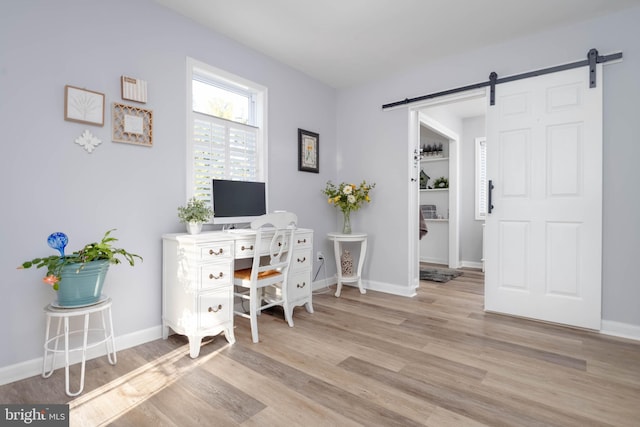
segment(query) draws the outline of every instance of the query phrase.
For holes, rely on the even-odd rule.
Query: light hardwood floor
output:
[[[333,291],[314,295],[314,315],[298,307],[294,313],[295,328],[288,328],[280,313],[264,314],[259,318],[260,344],[252,344],[248,321],[238,318],[235,327],[237,342],[231,346],[221,337],[210,338],[203,346],[199,359],[189,359],[186,338],[175,336],[118,352],[118,365],[110,366],[104,357],[88,362],[85,392],[75,399],[64,395],[64,372],[59,368],[50,379],[35,377],[0,387],[0,403],[70,403],[72,426],[345,426],[640,426],[640,343],[607,336],[483,312],[483,275],[476,270],[465,270],[463,275],[445,284],[422,281],[417,297],[407,298],[369,291],[363,296],[353,287],[344,287],[341,299],[333,297]]]

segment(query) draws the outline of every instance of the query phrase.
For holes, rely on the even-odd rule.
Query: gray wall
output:
[[[514,40],[448,58],[380,81],[341,91],[338,97],[338,173],[341,178],[369,179],[378,183],[371,206],[358,212],[358,221],[371,235],[371,251],[364,277],[392,284],[399,289],[411,287],[407,264],[409,236],[415,232],[415,225],[407,223],[409,168],[410,162],[408,113],[406,108],[382,111],[383,104],[487,80],[490,73],[495,70],[502,77],[586,58],[588,50],[596,47],[601,54],[623,51],[624,61],[604,67],[604,166],[603,319],[640,327],[640,287],[634,279],[636,272],[632,258],[640,241],[640,226],[636,218],[640,205],[640,192],[636,189],[640,178],[636,160],[640,157],[640,124],[637,101],[640,97],[640,25],[640,6],[617,14],[528,37]]]
[[[270,206],[297,212],[302,226],[316,229],[315,250],[333,253],[324,236],[339,227],[339,217],[319,193],[327,180],[376,181],[372,203],[352,216],[353,226],[371,233],[364,277],[402,289],[409,288],[408,265],[409,230],[414,235],[416,225],[407,223],[409,164],[407,110],[381,111],[384,103],[482,81],[494,70],[503,76],[583,58],[592,46],[604,53],[623,50],[625,61],[605,68],[604,237],[603,315],[606,319],[640,326],[639,293],[631,257],[640,241],[638,175],[640,121],[636,119],[640,69],[640,7],[589,22],[469,52],[380,81],[337,92],[316,81],[179,16],[150,1],[100,0],[26,0],[0,3],[0,126],[3,140],[0,149],[3,211],[0,223],[0,250],[2,309],[0,313],[0,368],[41,357],[44,324],[42,309],[55,295],[40,282],[43,271],[15,269],[24,260],[53,253],[44,240],[53,231],[65,231],[70,237],[69,250],[99,238],[106,229],[116,228],[121,245],[146,257],[138,267],[118,266],[110,270],[105,290],[114,298],[114,322],[118,336],[160,326],[161,233],[184,230],[176,218],[176,207],[185,202],[185,56],[190,56],[269,87]],[[104,128],[63,121],[63,90],[65,83],[105,93],[107,105],[120,101],[119,76],[128,75],[146,80],[150,86],[148,108],[154,112],[154,146],[150,148],[110,142],[109,106]],[[320,133],[320,174],[297,172],[297,131],[297,127]],[[104,142],[91,155],[72,142],[87,128]],[[327,263],[327,276],[335,274],[335,265]]]
[[[463,120],[463,131],[461,136],[460,149],[460,258],[463,265],[480,264],[482,257],[482,225],[484,221],[475,219],[475,138],[485,136],[485,116],[469,118]]]
[[[54,254],[45,241],[50,232],[63,231],[70,237],[68,252],[100,238],[107,229],[115,228],[120,245],[145,257],[139,267],[111,266],[104,289],[112,298],[116,334],[120,336],[159,327],[161,320],[161,234],[185,230],[177,218],[176,207],[185,203],[186,59],[187,55],[268,87],[269,103],[269,153],[270,207],[298,213],[300,225],[316,229],[315,248],[331,253],[323,236],[335,227],[335,217],[323,214],[326,203],[320,191],[327,179],[336,179],[335,91],[315,80],[199,26],[149,0],[109,0],[28,0],[0,2],[0,102],[2,209],[0,256],[2,308],[0,312],[0,371],[7,366],[41,357],[44,334],[43,307],[56,297],[53,291],[41,282],[44,270],[16,270],[24,260]],[[144,107],[154,111],[153,148],[111,142],[110,105],[120,101],[120,75],[136,77],[148,81],[148,102]],[[63,121],[64,88],[67,84],[105,93],[107,106],[104,128]],[[297,171],[297,131],[298,127],[320,133],[320,174]],[[90,155],[73,141],[87,128],[104,142]]]

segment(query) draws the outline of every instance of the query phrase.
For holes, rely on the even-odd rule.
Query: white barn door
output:
[[[583,67],[496,85],[495,105],[487,108],[487,178],[493,182],[492,198],[493,210],[486,218],[485,265],[485,310],[580,327],[599,330],[601,323],[602,178],[602,66],[598,64],[596,88],[589,88],[589,67]]]

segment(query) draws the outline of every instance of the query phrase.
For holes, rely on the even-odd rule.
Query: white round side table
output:
[[[347,234],[332,232],[328,234],[328,239],[334,242],[334,252],[337,269],[337,288],[335,296],[339,297],[341,293],[343,283],[357,282],[360,293],[365,294],[366,292],[362,283],[362,278],[361,276],[367,249],[367,233],[355,233]],[[346,242],[353,242],[360,243],[360,252],[356,274],[351,276],[343,276],[342,271],[340,258],[342,251],[342,244]]]
[[[84,385],[85,369],[87,350],[105,343],[108,360],[111,365],[115,365],[117,361],[111,309],[112,299],[103,295],[97,303],[92,305],[79,307],[62,307],[52,303],[43,308],[46,318],[46,332],[45,337],[42,378],[49,378],[56,368],[55,359],[57,353],[64,353],[65,363],[65,391],[68,396],[76,396],[83,392]],[[70,352],[81,351],[80,385],[78,391],[74,392],[70,390],[69,378]],[[83,329],[70,330],[69,319],[77,316],[83,316]],[[91,314],[100,314],[101,322],[101,327],[90,328],[90,318]],[[51,336],[51,321],[54,317],[58,319],[55,335]],[[47,361],[50,357],[50,369],[47,369]],[[62,339],[63,347],[59,346]]]

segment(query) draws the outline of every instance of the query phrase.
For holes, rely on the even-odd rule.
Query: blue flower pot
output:
[[[62,307],[76,307],[94,304],[98,302],[102,294],[102,289],[109,265],[109,260],[98,260],[80,264],[68,264],[63,267],[59,284],[57,304]]]

